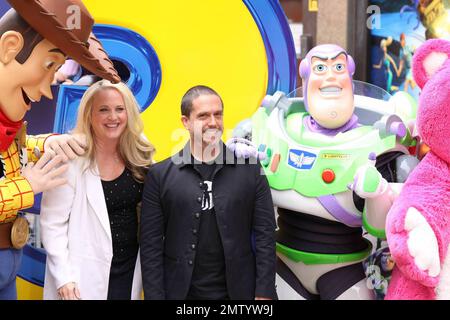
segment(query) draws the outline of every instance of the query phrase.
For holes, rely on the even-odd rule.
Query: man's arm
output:
[[[146,179],[143,193],[140,228],[140,251],[142,275],[144,294],[144,299],[165,299],[164,280],[164,217],[160,200],[160,183],[157,171],[157,167],[152,166],[149,171]]]
[[[259,162],[255,167],[256,183],[256,193],[253,220],[253,232],[255,239],[256,273],[256,281],[255,298],[264,298],[277,299],[275,288],[276,258],[275,243],[275,231],[276,227],[273,204],[270,189],[265,175],[263,175]]]

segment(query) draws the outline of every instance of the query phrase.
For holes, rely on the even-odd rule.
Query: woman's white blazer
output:
[[[110,224],[104,195],[100,177],[97,167],[93,169],[85,169],[87,159],[79,158],[70,162],[66,175],[68,183],[44,193],[41,204],[40,222],[42,241],[47,254],[44,294],[44,299],[59,299],[57,289],[69,282],[77,283],[82,299],[93,300],[106,300],[107,296],[110,270],[113,253]],[[142,283],[139,253],[133,279],[132,299],[141,299]]]

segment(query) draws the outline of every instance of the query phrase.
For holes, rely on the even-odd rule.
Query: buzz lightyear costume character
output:
[[[261,106],[250,121],[244,121],[235,129],[234,138],[228,144],[237,154],[246,156],[258,154],[271,188],[274,203],[278,210],[277,253],[278,257],[277,274],[277,291],[280,299],[374,299],[373,291],[367,286],[362,262],[372,251],[372,243],[363,236],[363,227],[374,236],[384,238],[384,225],[386,215],[402,182],[418,161],[408,154],[408,148],[413,142],[410,123],[405,120],[414,118],[415,110],[404,96],[392,98],[390,102],[354,95],[354,84],[351,79],[355,69],[353,59],[341,48],[334,45],[321,45],[311,50],[301,64],[300,71],[304,86],[303,98],[293,97],[289,98],[280,92],[265,97]],[[402,109],[403,119],[394,113]]]

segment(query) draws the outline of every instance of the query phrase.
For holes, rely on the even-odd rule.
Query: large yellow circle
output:
[[[97,23],[117,25],[131,29],[146,38],[154,48],[160,60],[162,72],[162,81],[160,90],[149,108],[142,115],[145,125],[145,133],[157,149],[156,160],[162,160],[180,149],[188,137],[180,121],[180,104],[182,96],[190,87],[201,84],[210,86],[222,96],[225,107],[225,139],[229,138],[231,129],[241,120],[250,116],[255,111],[266,92],[268,77],[268,68],[264,44],[256,23],[242,0],[192,0],[188,1],[136,0],[123,1],[115,0],[84,0],[85,4]]]

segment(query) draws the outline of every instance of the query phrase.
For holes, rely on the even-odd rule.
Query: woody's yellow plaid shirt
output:
[[[42,155],[44,151],[43,147],[45,140],[49,135],[40,135],[38,136],[27,136],[22,146],[16,138],[8,149],[0,152],[0,161],[2,162],[3,172],[0,172],[0,223],[10,222],[15,220],[18,211],[33,206],[34,202],[34,194],[29,183],[25,178],[21,176],[21,168],[27,161],[36,162],[38,159],[34,152],[36,146]]]

